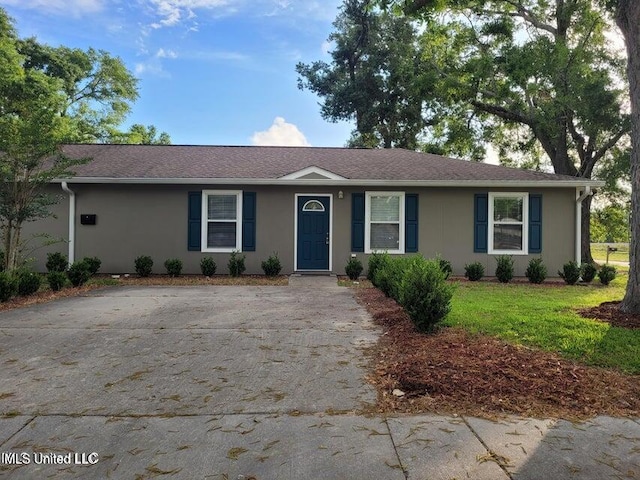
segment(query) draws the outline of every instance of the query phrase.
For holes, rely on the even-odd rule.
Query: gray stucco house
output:
[[[68,241],[37,251],[36,266],[43,271],[47,251],[58,250],[68,254],[71,260],[94,255],[102,260],[102,273],[132,273],[134,257],[148,254],[155,260],[154,272],[163,273],[164,259],[178,257],[184,262],[184,273],[198,273],[202,256],[212,255],[223,274],[231,251],[240,250],[246,255],[247,273],[261,273],[260,263],[275,251],[283,263],[283,272],[312,271],[343,273],[347,259],[356,254],[366,266],[367,255],[378,250],[400,255],[419,252],[428,257],[438,255],[451,261],[456,274],[462,274],[466,263],[482,261],[488,273],[495,271],[495,255],[506,254],[514,256],[517,275],[522,275],[530,258],[541,256],[552,273],[564,263],[579,257],[581,199],[602,183],[584,179],[476,163],[399,149],[381,150],[335,148],[106,145],[66,145],[63,152],[72,157],[90,157],[93,161],[75,168],[76,176],[51,183],[51,190],[64,196],[55,209],[56,217],[29,224],[30,232],[45,232]]]

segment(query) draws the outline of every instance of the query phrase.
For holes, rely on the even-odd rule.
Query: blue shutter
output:
[[[201,214],[202,206],[202,192],[198,191],[188,193],[188,251],[201,251],[201,222],[202,218]]]
[[[418,194],[405,194],[405,252],[411,253],[418,252]]]
[[[256,247],[256,192],[243,192],[242,215],[242,251],[255,251]]]
[[[529,195],[529,253],[542,253],[542,195],[538,194]]]
[[[486,253],[488,250],[487,246],[488,244],[488,194],[485,193],[481,194],[475,194],[474,199],[474,252],[479,253]]]
[[[365,238],[364,239],[365,231],[365,193],[352,193],[352,208],[351,249],[352,252],[364,252]]]

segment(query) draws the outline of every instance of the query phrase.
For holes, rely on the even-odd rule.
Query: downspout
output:
[[[68,186],[67,182],[63,181],[61,184],[62,188],[69,196],[69,223],[68,228],[69,232],[68,259],[70,264],[74,263],[75,259],[75,220],[76,202],[75,193]]]
[[[584,192],[580,193],[580,188],[576,188],[576,227],[575,250],[575,260],[578,265],[581,265],[581,247],[582,225],[581,221],[582,211],[582,201],[586,198],[594,193],[589,186],[585,186]]]

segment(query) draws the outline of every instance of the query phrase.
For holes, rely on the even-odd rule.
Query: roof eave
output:
[[[486,188],[509,187],[533,188],[564,187],[579,187],[583,186],[600,187],[604,186],[606,182],[579,178],[568,180],[392,180],[370,179],[271,179],[259,178],[127,178],[105,177],[82,177],[78,176],[67,179],[54,179],[51,183],[60,183],[64,181],[77,184],[155,184],[162,185],[173,184],[194,185],[198,184],[211,185],[273,185],[280,186],[289,185],[312,186],[384,186],[395,187],[399,186],[410,187],[471,187]]]

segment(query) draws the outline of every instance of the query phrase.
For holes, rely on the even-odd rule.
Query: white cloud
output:
[[[298,129],[296,125],[286,122],[284,118],[280,117],[276,117],[272,125],[265,131],[255,132],[251,138],[252,144],[258,146],[310,146],[304,134]]]
[[[158,58],[165,58],[174,59],[178,56],[174,51],[169,49],[167,50],[160,48],[157,52],[155,56]]]
[[[321,50],[323,54],[328,55],[330,52],[335,46],[335,42],[326,40],[321,45]]]
[[[0,5],[29,9],[39,10],[45,12],[63,14],[70,14],[74,16],[79,16],[83,14],[94,13],[101,11],[103,9],[105,0],[0,0]]]
[[[196,18],[195,10],[200,9],[208,9],[210,10],[226,6],[229,0],[149,0],[150,4],[155,8],[155,14],[161,19],[151,24],[152,28],[170,27],[176,25],[184,20],[192,20]]]

